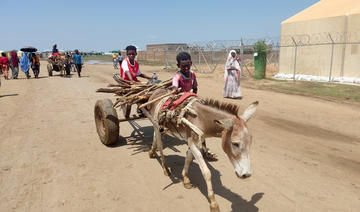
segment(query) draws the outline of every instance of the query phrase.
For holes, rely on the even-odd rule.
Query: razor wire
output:
[[[356,44],[360,42],[360,31],[338,32],[334,31],[332,32],[313,33],[309,34],[293,34],[285,35],[281,36],[280,41],[280,47],[284,47],[295,46],[294,42],[295,42],[297,46],[318,45],[326,45],[334,43],[337,44]]]

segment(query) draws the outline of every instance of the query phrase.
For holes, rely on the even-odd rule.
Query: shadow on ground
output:
[[[3,95],[0,95],[0,98],[7,97],[18,96],[18,94],[7,94]]]
[[[206,162],[207,165],[211,172],[213,189],[215,193],[232,203],[232,211],[240,211],[257,212],[259,209],[254,205],[263,197],[264,193],[260,192],[253,195],[250,201],[245,200],[239,195],[233,192],[228,188],[222,184],[220,172],[213,167],[210,163]],[[126,137],[119,136],[119,141],[111,147],[117,147],[125,145],[129,145],[129,149],[133,149],[133,155],[149,151],[152,144],[154,131],[152,126],[141,127],[136,121],[129,121],[129,123],[132,127],[134,129],[130,136]],[[163,188],[165,190],[175,184],[182,182],[182,175],[181,173],[184,165],[185,157],[177,155],[167,155],[165,159],[171,173],[170,178],[173,182]],[[189,171],[189,177],[193,185],[207,198],[208,196],[206,183],[202,175],[200,168],[197,163],[192,162],[190,166]],[[164,149],[169,148],[175,152],[181,152],[175,147],[186,144],[185,142],[169,136],[163,136]],[[161,167],[161,162],[159,156],[155,157]],[[159,171],[159,176],[163,176],[163,173]]]
[[[36,79],[33,75],[29,78],[24,77],[20,77],[16,79],[11,79],[14,80],[36,80],[40,79],[49,78],[49,76],[40,76],[37,78]]]

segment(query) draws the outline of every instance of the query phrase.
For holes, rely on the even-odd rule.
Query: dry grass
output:
[[[295,82],[283,80],[277,80],[269,78],[264,80],[257,80],[249,79],[244,82],[244,86],[251,88],[265,90],[269,90],[277,92],[292,94],[298,95],[309,96],[320,98],[333,101],[348,102],[360,102],[360,86],[334,83],[313,82],[297,81]]]

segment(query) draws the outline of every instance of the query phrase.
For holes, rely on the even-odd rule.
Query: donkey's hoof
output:
[[[194,187],[193,186],[191,183],[186,183],[184,182],[183,184],[186,189],[190,189]]]
[[[156,158],[156,153],[154,151],[150,150],[148,153],[150,158]]]
[[[191,189],[193,186],[190,182],[189,178],[185,175],[184,177],[183,175],[183,184],[186,189]]]
[[[216,154],[209,151],[207,151],[203,153],[203,157],[208,160],[211,161],[216,161],[217,159],[217,155]]]
[[[215,204],[211,204],[210,207],[210,212],[220,212],[220,210],[218,204],[217,203]]]

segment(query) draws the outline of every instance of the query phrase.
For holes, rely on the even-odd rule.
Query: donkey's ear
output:
[[[232,129],[232,128],[234,124],[234,123],[233,119],[225,119],[221,120],[214,120],[214,122],[224,129],[228,130]]]
[[[246,123],[249,120],[256,111],[256,108],[259,103],[257,100],[256,102],[254,102],[250,105],[249,105],[241,116],[241,117]]]

